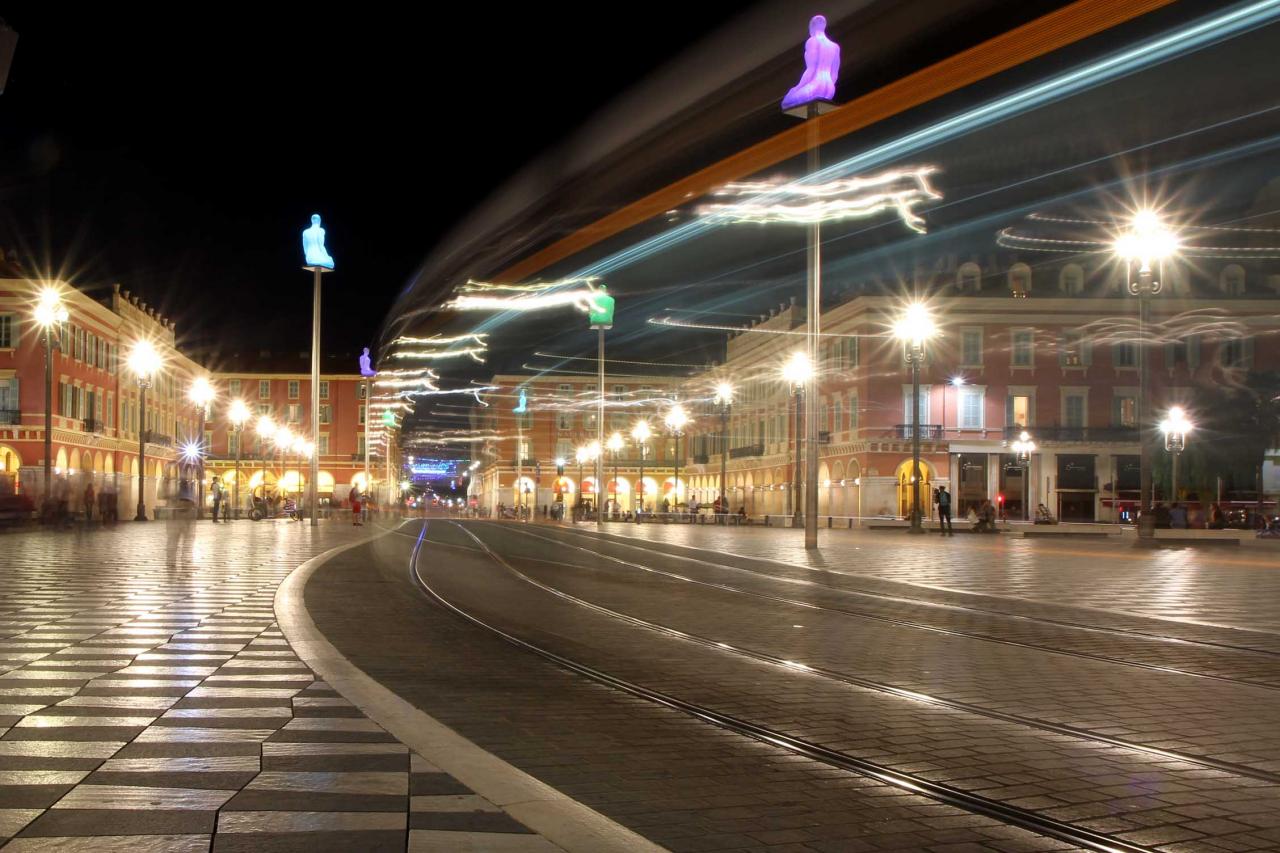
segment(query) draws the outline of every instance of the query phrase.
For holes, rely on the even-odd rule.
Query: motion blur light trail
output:
[[[1198,50],[1280,19],[1280,0],[1261,0],[1205,19],[1068,72],[1050,78],[863,152],[801,179],[802,183],[819,183],[890,165],[892,161],[940,144],[977,129],[987,127],[1054,102]],[[700,218],[606,257],[574,273],[578,277],[601,276],[621,269],[725,224]]]
[[[897,210],[904,224],[918,233],[925,233],[925,220],[913,210],[918,203],[943,198],[929,183],[928,176],[939,170],[931,165],[889,171],[867,178],[855,177],[818,184],[799,182],[738,182],[727,185],[713,194],[719,196],[751,197],[745,201],[705,205],[699,208],[699,213],[712,220],[761,223],[782,222],[800,224],[866,218],[893,208]]]

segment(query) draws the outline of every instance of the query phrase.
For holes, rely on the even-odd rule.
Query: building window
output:
[[[925,425],[930,423],[930,402],[932,394],[932,385],[920,385],[919,398],[919,424]],[[912,424],[912,387],[906,384],[903,388],[903,423],[908,425]],[[910,438],[909,426],[906,436]]]
[[[270,380],[259,380],[258,387],[258,393],[259,399],[270,399],[271,393],[271,385]]]
[[[1247,366],[1251,360],[1251,340],[1244,338],[1222,340],[1219,347],[1220,363],[1226,367],[1242,367]]]
[[[1084,275],[1082,267],[1077,264],[1067,264],[1061,269],[1059,280],[1059,291],[1067,295],[1082,295],[1084,288]]]
[[[329,448],[329,434],[320,434],[317,447],[317,453],[320,455],[328,455],[330,451]]]
[[[319,407],[320,419],[320,424],[327,424],[331,423],[332,415],[332,405],[322,405]]]
[[[287,407],[287,422],[290,423],[296,424],[301,422],[301,404],[289,404]]]
[[[1090,365],[1090,353],[1089,346],[1084,340],[1083,336],[1077,332],[1064,332],[1060,339],[1059,361],[1061,367],[1081,367]]]
[[[85,350],[86,362],[88,366],[92,367],[96,365],[97,342],[96,336],[91,333],[86,333],[86,346]]]
[[[75,326],[74,333],[74,345],[73,356],[75,360],[79,361],[83,360],[84,338],[84,329]]]
[[[113,429],[115,425],[115,404],[113,392],[107,392],[106,398],[105,415],[106,425],[107,429]]]
[[[1083,394],[1069,393],[1063,397],[1063,414],[1064,426],[1072,428],[1082,428],[1086,426],[1085,409],[1085,398]]]
[[[983,337],[981,328],[963,329],[961,333],[961,366],[970,367],[981,367],[983,355],[982,339]]]
[[[288,380],[288,399],[298,399],[300,394],[300,382],[297,380]]]
[[[367,398],[367,393],[368,379],[360,383],[359,382],[357,397],[359,400],[363,400]]]
[[[1008,280],[1011,293],[1014,297],[1024,297],[1028,295],[1031,289],[1031,269],[1024,263],[1016,263],[1009,269]]]
[[[12,348],[16,346],[16,319],[14,314],[0,314],[0,348]]]
[[[1116,395],[1113,401],[1113,426],[1132,428],[1137,426],[1136,401],[1136,396],[1130,394]]]
[[[109,364],[108,357],[108,346],[105,339],[100,339],[99,344],[99,350],[98,354],[99,358],[98,364],[101,369],[107,369]]]
[[[1012,355],[1011,365],[1015,367],[1032,367],[1034,355],[1032,330],[1013,330],[1012,337]]]
[[[357,437],[357,456],[364,457],[366,450],[366,438],[364,434],[359,434]]]
[[[1031,425],[1031,397],[1027,395],[1010,395],[1009,400],[1007,425],[1013,427],[1027,427]]]
[[[850,396],[848,411],[849,430],[857,430],[859,426],[859,419],[858,398],[856,394]]]
[[[985,389],[978,387],[962,387],[960,391],[959,420],[960,429],[973,429],[978,430],[984,428],[984,405]]]
[[[833,432],[841,432],[844,428],[843,418],[844,418],[842,401],[837,397],[833,402],[832,406],[833,420],[831,428]]]
[[[272,411],[272,407],[268,404],[262,403],[257,404],[257,412],[259,416],[266,415],[270,415]]]
[[[228,390],[229,394],[233,399],[239,397],[241,390],[241,379],[230,379],[228,382]]]
[[[1136,367],[1137,363],[1137,353],[1136,346],[1132,343],[1116,343],[1113,348],[1113,356],[1114,366],[1118,368],[1127,368]]]
[[[977,293],[981,288],[981,269],[976,263],[966,262],[960,266],[957,275],[957,290],[963,293]]]
[[[571,396],[572,392],[572,384],[559,384],[557,388],[557,393],[561,396]]]
[[[329,399],[330,395],[330,381],[320,381],[319,385],[320,391],[320,399]]]
[[[1223,293],[1229,295],[1244,296],[1246,286],[1246,278],[1244,269],[1235,263],[1224,268],[1220,275],[1220,283]]]
[[[557,413],[557,428],[562,431],[567,430],[571,430],[573,427],[573,417],[572,413],[562,411],[562,412]]]
[[[358,408],[358,424],[363,426],[366,422],[366,406],[361,404]]]

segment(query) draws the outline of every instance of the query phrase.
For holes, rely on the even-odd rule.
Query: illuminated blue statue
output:
[[[810,36],[805,45],[805,70],[798,84],[788,92],[781,105],[784,110],[818,101],[829,101],[834,97],[840,62],[840,47],[828,38],[825,32],[827,22],[824,16],[816,15],[811,19],[809,27]]]
[[[522,414],[527,412],[527,403],[526,392],[524,388],[521,388],[519,392],[518,405],[513,409],[513,413]]]
[[[371,359],[369,353],[369,348],[365,347],[362,354],[359,358],[360,372],[363,377],[372,377],[376,375],[376,371],[371,366]]]
[[[329,270],[334,269],[334,260],[329,254],[325,246],[325,229],[320,226],[321,219],[318,214],[313,214],[311,218],[311,226],[303,231],[302,238],[305,257],[305,264],[308,268],[317,267]]]

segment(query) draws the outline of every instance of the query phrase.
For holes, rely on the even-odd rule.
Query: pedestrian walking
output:
[[[212,519],[213,523],[217,523],[220,509],[223,499],[223,493],[220,479],[216,476],[212,478],[210,489],[212,500]]]
[[[349,492],[348,498],[352,512],[353,526],[361,526],[363,522],[361,520],[361,495],[358,488],[353,485]]]
[[[92,479],[88,479],[83,494],[83,501],[86,526],[91,525],[93,521],[94,511],[96,500]]]
[[[938,508],[940,532],[946,535],[955,535],[952,527],[951,506],[951,497],[946,486],[939,486],[936,491],[936,501]]]

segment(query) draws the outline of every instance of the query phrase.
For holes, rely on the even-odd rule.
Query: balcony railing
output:
[[[708,454],[694,454],[692,457],[692,464],[708,464],[710,458]]]
[[[12,425],[20,423],[20,410],[14,409],[0,409],[0,425]]]
[[[940,441],[943,437],[943,429],[941,425],[927,424],[920,424],[919,428],[921,441]],[[893,427],[892,434],[896,437],[905,440],[911,440],[913,436],[913,424],[898,424]]]
[[[1040,442],[1050,441],[1059,442],[1112,442],[1137,443],[1139,438],[1138,430],[1134,427],[1066,427],[1062,426],[1032,427],[1013,426],[1004,428],[1004,440],[1009,441],[1017,439],[1022,431],[1028,432],[1032,440]]]
[[[84,432],[99,434],[105,431],[105,424],[100,420],[93,418],[87,418],[82,420],[82,428]]]
[[[173,447],[173,437],[153,431],[145,431],[144,434],[146,443],[168,448]]]
[[[764,444],[753,444],[729,449],[729,458],[734,459],[756,457],[764,455]]]

